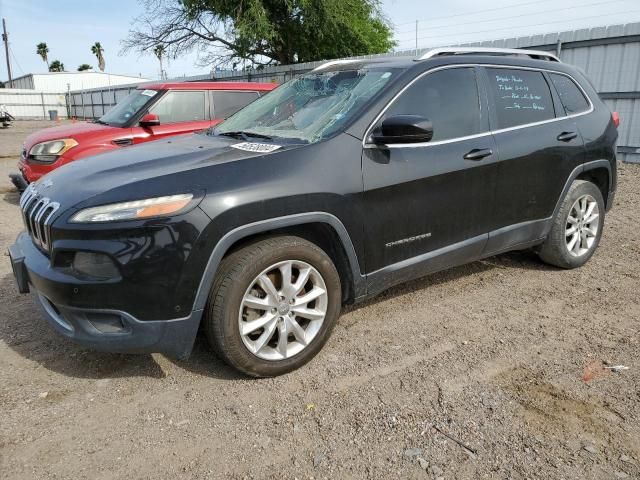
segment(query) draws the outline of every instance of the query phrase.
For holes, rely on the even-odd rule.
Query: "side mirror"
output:
[[[148,113],[143,116],[139,122],[140,127],[149,127],[156,126],[160,125],[160,121],[158,116],[156,114]]]
[[[375,130],[371,137],[373,142],[377,144],[418,143],[429,142],[433,136],[433,127],[431,121],[424,117],[417,115],[396,115],[387,118],[383,121],[380,127]]]

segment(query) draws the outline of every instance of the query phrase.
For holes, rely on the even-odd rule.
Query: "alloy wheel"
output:
[[[287,260],[273,265],[262,271],[250,284],[243,297],[240,308],[238,323],[242,340],[249,351],[259,358],[272,361],[288,359],[304,350],[318,334],[326,317],[328,306],[328,295],[324,279],[314,267],[303,261]]]
[[[579,257],[584,255],[590,251],[596,240],[600,225],[600,214],[597,202],[591,195],[583,195],[574,202],[567,219],[565,234],[566,246],[569,252],[572,256]]]

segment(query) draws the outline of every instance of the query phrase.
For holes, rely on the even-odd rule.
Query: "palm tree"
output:
[[[41,56],[42,60],[49,66],[48,61],[48,56],[49,50],[47,44],[43,42],[42,42],[38,44],[37,45],[37,49],[36,53],[40,56]]]
[[[164,46],[162,45],[157,45],[153,50],[154,55],[158,58],[160,65],[160,75],[161,79],[164,79],[165,75],[164,73],[162,60],[164,55],[166,51]]]
[[[49,71],[52,72],[63,72],[64,70],[64,64],[58,60],[54,60],[50,63],[49,67]]]
[[[77,68],[77,71],[82,72],[80,71],[85,71],[93,69],[93,68],[91,65],[84,63]]]
[[[104,50],[101,45],[100,42],[96,42],[91,48],[91,52],[95,55],[98,61],[99,70],[104,71],[105,67],[105,62],[103,54]]]

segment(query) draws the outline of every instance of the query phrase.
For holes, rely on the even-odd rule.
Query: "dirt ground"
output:
[[[339,479],[434,478],[457,479],[640,479],[640,244],[637,239],[640,222],[640,165],[621,164],[616,206],[608,216],[600,249],[585,268],[564,272],[541,264],[531,252],[511,253],[441,273],[392,289],[372,302],[345,311],[326,347],[309,365],[284,377],[257,381],[241,377],[215,357],[200,338],[189,361],[173,361],[161,355],[132,356],[98,353],[76,346],[56,334],[42,318],[31,295],[18,296],[7,258],[0,262],[0,477],[4,479],[191,479],[218,478]],[[12,192],[5,174],[14,168],[16,158],[0,159],[0,249],[4,252],[21,229],[16,193]],[[20,135],[34,125],[0,131],[0,149],[21,144]],[[626,365],[629,369],[616,373],[601,366]]]

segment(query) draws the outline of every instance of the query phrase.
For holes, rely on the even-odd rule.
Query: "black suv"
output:
[[[181,358],[188,356],[200,326],[215,350],[231,365],[252,376],[270,376],[285,373],[308,362],[325,344],[344,304],[363,301],[396,284],[439,270],[511,250],[534,248],[543,261],[562,268],[580,267],[592,256],[600,240],[606,211],[612,204],[616,186],[617,118],[608,110],[584,75],[546,52],[515,50],[439,49],[417,60],[404,58],[330,62],[260,98],[206,134],[175,137],[79,161],[51,173],[25,190],[20,202],[26,228],[9,251],[20,292],[33,288],[49,322],[63,335],[93,348],[117,352],[161,352]]]

